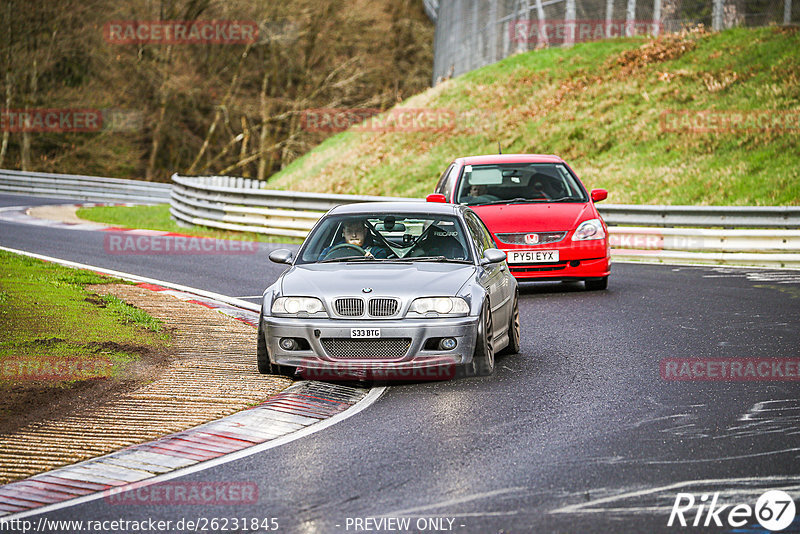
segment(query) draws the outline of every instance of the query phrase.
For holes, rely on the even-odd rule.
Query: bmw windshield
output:
[[[448,215],[415,214],[402,213],[398,214],[330,216],[324,219],[307,238],[297,260],[299,264],[345,262],[398,261],[425,261],[470,262],[471,256],[469,242],[462,225],[456,217]]]

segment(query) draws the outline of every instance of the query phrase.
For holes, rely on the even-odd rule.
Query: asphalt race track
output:
[[[757,497],[770,488],[791,488],[800,513],[800,381],[672,381],[661,378],[660,363],[667,358],[795,358],[800,354],[800,271],[696,267],[616,263],[606,292],[585,292],[581,284],[526,284],[521,287],[522,353],[499,358],[494,377],[392,386],[378,402],[355,416],[325,430],[271,450],[174,480],[205,482],[255,482],[258,487],[258,503],[210,506],[115,504],[99,500],[45,514],[47,519],[104,520],[171,520],[277,518],[278,532],[376,532],[379,518],[410,519],[410,531],[503,532],[764,532],[752,516],[738,531],[725,522],[730,507],[721,514],[722,528],[666,526],[678,493],[692,493],[698,503],[684,515],[691,526],[704,494],[706,507],[717,491],[721,503],[755,505]],[[0,245],[183,284],[236,297],[258,295],[283,269],[267,260],[268,251],[280,245],[263,245],[255,255],[111,255],[103,247],[103,233],[65,230],[1,222]],[[47,200],[4,194],[0,206],[45,204]],[[784,532],[800,532],[800,517]]]

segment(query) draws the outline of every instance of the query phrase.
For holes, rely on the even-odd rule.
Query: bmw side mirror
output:
[[[505,252],[499,249],[491,248],[484,251],[483,257],[480,264],[484,265],[503,262],[508,258]]]
[[[291,266],[293,259],[293,254],[291,250],[285,249],[277,249],[270,252],[268,257],[273,263],[290,264]]]
[[[609,193],[604,189],[592,189],[590,195],[593,202],[598,202],[606,199]]]

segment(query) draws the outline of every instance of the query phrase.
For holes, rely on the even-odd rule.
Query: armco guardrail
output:
[[[678,262],[682,261],[721,264],[800,268],[800,230],[717,229],[637,227],[609,226],[613,257],[621,259],[629,259]]]
[[[176,174],[172,176],[173,184],[170,212],[174,218],[181,222],[232,230],[253,232],[279,236],[303,238],[323,214],[336,205],[359,202],[374,201],[411,200],[407,198],[305,193],[259,189],[261,181],[221,176],[203,177],[183,177]]]
[[[692,261],[708,263],[800,267],[800,207],[703,207],[681,206],[639,206],[606,204],[598,206],[609,227],[614,257],[621,258],[662,261]],[[259,181],[228,177],[185,177],[175,174],[170,211],[177,221],[225,229],[303,238],[322,214],[336,205],[366,201],[421,200],[405,198],[305,193],[259,189]],[[701,226],[718,228],[679,228],[682,226]],[[759,229],[726,229],[730,227],[763,228]]]
[[[111,178],[93,177],[88,176],[17,171],[0,169],[0,192],[23,194],[34,196],[45,196],[85,200],[108,201],[123,201],[141,203],[169,203],[171,184]]]
[[[123,201],[141,203],[170,203],[170,212],[176,220],[187,223],[238,231],[246,231],[279,236],[303,238],[323,213],[337,205],[365,201],[413,200],[408,198],[304,193],[260,189],[261,183],[256,180],[230,177],[183,177],[176,174],[172,176],[173,184],[73,175],[0,170],[0,192],[100,201]],[[618,258],[791,267],[800,267],[800,207],[655,206],[600,204],[598,208],[609,226],[614,256]]]
[[[598,204],[598,208],[608,224],[619,225],[676,227],[684,226],[705,228],[710,227],[737,228],[789,228],[800,229],[800,206],[767,206],[763,207],[747,206],[690,206]]]

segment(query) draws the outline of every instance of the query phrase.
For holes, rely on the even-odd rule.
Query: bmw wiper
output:
[[[404,261],[409,262],[413,261],[432,262],[447,262],[468,263],[472,263],[468,261],[470,260],[448,258],[440,255],[441,256],[428,256],[406,257],[394,261]]]
[[[319,263],[338,262],[346,262],[383,261],[387,260],[389,258],[376,258],[369,256],[345,256],[347,257],[334,258],[319,260]]]

